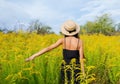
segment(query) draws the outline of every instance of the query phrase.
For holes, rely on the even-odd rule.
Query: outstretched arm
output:
[[[44,53],[49,51],[57,47],[62,44],[63,40],[62,38],[60,39],[55,43],[46,48],[45,48],[42,50],[34,54],[25,60],[28,61],[35,59],[34,58],[39,56]]]
[[[80,57],[81,69],[84,76],[85,76],[84,65],[84,58],[83,53],[84,55],[83,43],[81,39],[80,42],[80,50],[79,48]]]

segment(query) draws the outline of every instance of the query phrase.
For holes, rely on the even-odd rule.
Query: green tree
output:
[[[52,28],[50,26],[44,25],[40,22],[38,21],[40,20],[36,20],[32,22],[31,22],[29,27],[28,30],[31,34],[31,32],[36,32],[38,34],[50,34],[55,32],[51,31]]]
[[[2,32],[1,28],[0,31],[1,32]]]
[[[115,33],[115,28],[112,20],[109,16],[108,14],[105,14],[101,16],[97,18],[98,19],[94,22],[96,22],[95,27],[96,28],[98,29],[97,33],[102,33],[106,35],[111,35],[114,31]]]
[[[4,33],[8,31],[8,29],[3,27],[0,27],[0,32],[3,32]]]
[[[42,26],[42,27],[37,29],[37,34],[48,34],[55,33],[51,31],[52,28],[48,26]]]
[[[84,25],[84,29],[85,29],[87,33],[93,34],[94,33],[101,33],[107,35],[112,35],[113,33],[114,31],[115,33],[115,28],[112,20],[109,16],[108,14],[104,14],[101,16],[96,18],[95,22],[94,20],[93,22],[89,21]]]
[[[117,26],[117,32],[120,32],[120,23],[118,23]]]
[[[96,32],[96,29],[94,29],[95,23],[93,22],[88,21],[85,25],[84,24],[83,30],[84,28],[87,34],[91,34]]]

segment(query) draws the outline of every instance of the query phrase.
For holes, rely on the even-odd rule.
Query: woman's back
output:
[[[63,49],[72,50],[79,50],[80,46],[79,43],[80,45],[79,41],[80,42],[79,40],[80,39],[72,36],[69,37],[65,37],[63,41]]]
[[[65,37],[63,41],[63,59],[64,61],[61,65],[61,70],[62,84],[65,84],[65,76],[67,76],[68,82],[67,84],[71,84],[71,79],[74,78],[75,80],[74,79],[74,84],[79,84],[79,80],[76,81],[76,80],[79,75],[75,75],[81,72],[80,71],[79,69],[80,67],[80,59],[79,61],[80,57],[79,52],[80,45],[79,47],[80,42],[79,44],[79,38],[77,38],[73,36],[68,36],[70,37]],[[76,60],[74,63],[73,65],[71,61],[71,60],[75,58]],[[68,66],[70,67],[66,69],[65,67],[69,67]],[[73,73],[70,72],[74,71],[73,72]],[[75,73],[74,74],[74,75],[71,74]],[[74,65],[74,67],[72,66]]]
[[[71,37],[73,36],[64,38],[63,43],[63,58],[67,64],[69,64],[71,60],[71,59],[76,58],[76,63],[79,64],[79,55],[80,57],[79,52],[79,39],[75,37]]]

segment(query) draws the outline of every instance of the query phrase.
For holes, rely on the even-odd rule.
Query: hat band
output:
[[[77,29],[71,30],[73,31],[67,30],[66,28],[64,29],[70,33],[77,31],[75,30]]]

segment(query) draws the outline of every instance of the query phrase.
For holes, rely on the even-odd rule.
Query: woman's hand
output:
[[[27,62],[32,60],[36,57],[32,56],[30,57],[24,60]]]

